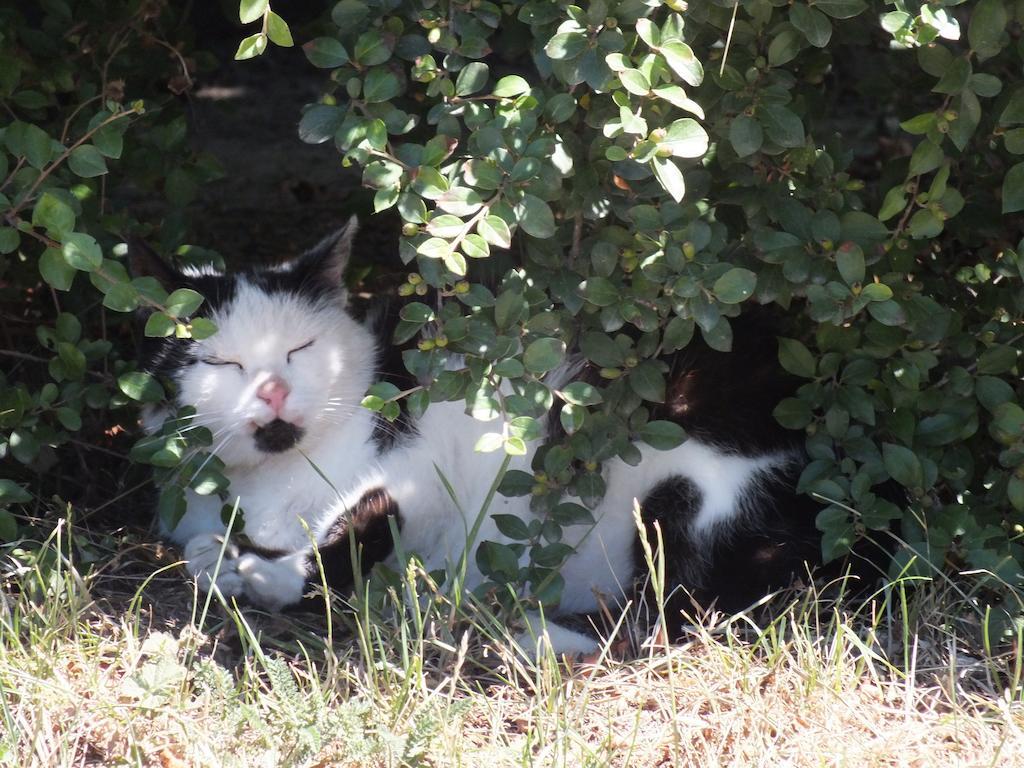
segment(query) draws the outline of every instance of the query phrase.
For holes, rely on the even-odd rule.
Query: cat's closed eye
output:
[[[218,358],[202,358],[201,361],[206,364],[216,366],[236,366],[240,371],[244,371],[242,364],[235,361],[216,359]]]
[[[291,358],[294,353],[301,351],[310,347],[315,343],[315,339],[314,339],[289,351],[286,358],[288,363],[291,363]]]

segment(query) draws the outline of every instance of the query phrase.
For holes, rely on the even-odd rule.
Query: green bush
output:
[[[496,425],[478,448],[522,454],[550,406],[557,405],[567,436],[539,449],[533,475],[509,472],[502,493],[530,495],[547,522],[502,527],[519,544],[481,546],[481,563],[495,584],[532,582],[542,598],[558,596],[561,526],[588,518],[587,506],[604,493],[600,463],[614,456],[637,461],[636,440],[667,448],[685,438],[678,426],[649,417],[667,388],[659,355],[683,348],[697,333],[715,349],[730,349],[733,318],[754,304],[775,304],[789,318],[779,362],[807,383],[775,410],[780,424],[806,431],[809,459],[799,489],[821,499],[825,558],[841,556],[862,536],[878,536],[898,522],[901,540],[892,575],[981,570],[993,596],[1023,585],[1024,415],[1021,398],[1024,155],[1023,2],[992,0],[924,4],[854,0],[595,1],[580,7],[559,1],[340,0],[303,47],[311,64],[329,71],[323,98],[303,111],[298,134],[306,142],[335,144],[345,165],[359,165],[377,211],[396,208],[403,221],[401,253],[412,271],[398,292],[414,298],[435,290],[439,302],[409,302],[394,341],[420,340],[404,357],[409,371],[432,385],[409,392],[377,384],[364,404],[394,418],[401,398],[414,414],[438,400],[465,399],[473,415]],[[89,271],[111,310],[156,306],[148,333],[188,333],[189,301],[175,307],[151,286],[104,277],[122,275],[100,214],[94,188],[106,154],[94,134],[73,163],[50,112],[18,93],[47,91],[6,78],[2,93],[25,127],[4,132],[9,167],[0,244],[16,258],[14,286],[34,285],[37,271],[59,289],[79,270]],[[63,423],[53,388],[18,382],[4,391],[6,452],[31,463],[23,435],[50,446],[77,422]],[[238,47],[239,60],[294,42],[291,31],[265,0],[242,0],[239,18],[253,31]],[[58,386],[106,354],[57,324],[51,331]],[[576,348],[601,369],[604,387],[574,384],[554,392],[541,378]],[[189,456],[173,427],[138,454],[172,465]],[[94,106],[77,118],[73,138],[128,109]],[[480,280],[479,259],[508,267],[493,291]],[[877,486],[894,481],[907,491],[905,507],[878,496]],[[466,356],[463,370],[447,372],[444,359],[453,351]],[[138,381],[125,394],[145,398],[150,383]],[[515,564],[524,547],[532,557],[525,571]],[[59,158],[59,169],[38,185],[36,179]],[[172,516],[181,491],[164,496]],[[8,500],[21,498],[17,487],[4,485]],[[516,393],[498,394],[503,379]]]
[[[504,530],[530,548],[534,584],[561,561],[560,526],[586,513],[564,495],[589,503],[604,492],[599,463],[613,456],[637,460],[636,439],[664,448],[683,439],[678,427],[647,419],[667,389],[658,355],[682,348],[698,332],[713,349],[730,349],[733,319],[750,304],[776,303],[791,317],[791,336],[781,340],[780,364],[807,382],[774,412],[781,424],[806,431],[809,457],[799,488],[824,500],[819,520],[828,560],[898,521],[903,540],[891,573],[926,573],[948,568],[989,570],[994,584],[1021,586],[1024,509],[1024,412],[1020,404],[1024,260],[1019,257],[1024,188],[1023,4],[1018,2],[868,3],[863,0],[641,2],[416,2],[341,0],[323,34],[304,46],[310,62],[331,71],[327,95],[305,111],[298,132],[306,142],[334,142],[346,164],[359,163],[378,210],[396,207],[404,222],[402,254],[415,270],[402,293],[441,292],[441,304],[410,303],[396,341],[432,329],[405,359],[410,371],[437,383],[405,397],[415,413],[431,400],[465,398],[474,415],[496,425],[480,449],[522,453],[549,405],[558,404],[567,436],[538,452],[534,478],[510,472],[501,491],[532,496],[548,523]],[[575,347],[600,369],[606,385],[552,391],[539,379]],[[473,261],[512,248],[514,264],[494,293],[473,280]],[[510,548],[492,544],[483,549],[483,565],[496,582],[522,579]],[[911,502],[903,509],[872,490],[891,479],[904,487]],[[368,405],[390,409],[398,392],[380,385]],[[465,370],[443,371],[448,349],[466,355]],[[515,396],[498,396],[501,379],[513,382]]]
[[[158,310],[149,320],[147,333],[184,335],[210,330],[183,322],[202,298],[184,291],[169,295],[150,279],[131,279],[126,268],[124,238],[131,233],[147,236],[181,258],[206,260],[217,255],[184,245],[187,229],[182,213],[201,183],[217,176],[216,163],[189,150],[181,96],[192,87],[195,64],[191,51],[176,42],[181,20],[168,3],[151,0],[45,0],[39,3],[0,4],[0,98],[7,118],[0,129],[0,304],[4,309],[4,346],[0,353],[0,541],[10,541],[19,535],[14,505],[35,505],[28,486],[43,500],[55,492],[77,492],[98,478],[76,466],[80,484],[62,488],[48,473],[55,464],[71,457],[64,449],[75,440],[87,451],[138,417],[134,402],[160,399],[163,390],[133,369],[132,313],[140,307]],[[128,214],[126,200],[148,197],[161,218],[160,227],[139,223]]]

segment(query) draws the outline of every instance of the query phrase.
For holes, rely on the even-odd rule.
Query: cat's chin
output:
[[[261,453],[272,454],[282,453],[296,446],[304,436],[306,430],[294,424],[278,418],[266,424],[257,427],[252,435],[256,449]]]

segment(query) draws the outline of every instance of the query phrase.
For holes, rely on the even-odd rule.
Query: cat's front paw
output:
[[[194,577],[200,589],[205,592],[210,592],[214,582],[224,598],[239,597],[245,593],[245,579],[238,571],[240,552],[237,547],[229,542],[225,547],[223,535],[210,533],[196,535],[185,545],[184,556],[189,574]]]

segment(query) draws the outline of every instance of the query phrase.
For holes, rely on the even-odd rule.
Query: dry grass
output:
[[[65,561],[22,555],[8,576],[0,626],[0,681],[6,734],[0,746],[3,763],[18,766],[140,765],[180,766],[607,766],[1024,766],[1024,703],[1020,641],[981,653],[978,615],[964,609],[964,594],[948,585],[924,587],[908,597],[896,589],[850,612],[822,600],[799,599],[760,626],[750,617],[711,617],[694,626],[687,642],[668,648],[618,639],[600,659],[571,664],[548,657],[532,663],[482,614],[450,623],[450,607],[439,601],[426,614],[389,611],[376,618],[335,617],[332,644],[324,644],[325,623],[313,617],[270,617],[213,604],[207,615],[178,572],[166,571],[141,589],[127,580],[155,567],[144,549],[115,560],[116,566],[86,581]]]

